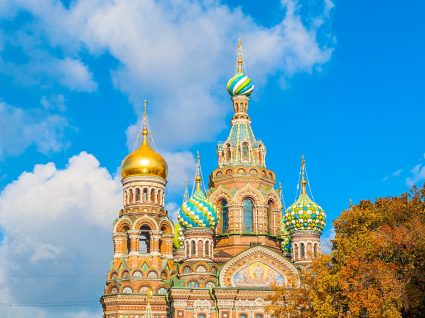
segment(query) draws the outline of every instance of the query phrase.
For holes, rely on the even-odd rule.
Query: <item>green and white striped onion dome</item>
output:
[[[218,222],[218,218],[219,219],[216,206],[208,200],[202,190],[201,190],[199,185],[197,185],[196,189],[190,199],[182,204],[181,208],[178,214],[178,220],[180,224],[184,229],[189,228],[214,228]]]

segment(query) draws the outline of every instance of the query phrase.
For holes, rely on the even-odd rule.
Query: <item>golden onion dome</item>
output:
[[[164,158],[150,147],[147,139],[148,131],[145,127],[143,130],[143,141],[140,147],[136,150],[128,155],[123,161],[121,167],[121,174],[123,179],[132,176],[157,176],[166,179],[168,171],[168,167],[167,163]]]

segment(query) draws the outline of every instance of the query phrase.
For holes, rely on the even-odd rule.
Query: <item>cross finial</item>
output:
[[[148,132],[147,123],[147,101],[148,100],[144,99],[144,105],[143,122],[143,141],[144,143],[147,139]]]
[[[189,197],[188,190],[188,181],[189,180],[185,179],[185,187],[183,199],[183,202],[187,202]]]
[[[242,46],[242,42],[241,38],[239,38],[237,47],[238,51],[237,60],[237,73],[239,73],[243,72],[243,63]]]
[[[196,190],[201,190],[201,179],[200,156],[199,151],[197,151],[197,158],[196,175],[195,179],[196,183]]]
[[[301,171],[302,177],[301,182],[302,188],[301,192],[302,194],[306,194],[306,187],[305,170],[305,162],[304,155],[302,155],[301,166]]]

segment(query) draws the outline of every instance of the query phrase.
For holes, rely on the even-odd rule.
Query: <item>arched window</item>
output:
[[[153,188],[151,191],[150,200],[152,203],[155,201],[155,193]]]
[[[231,145],[227,144],[226,153],[227,160],[231,160],[231,153],[230,146]]]
[[[129,189],[129,204],[132,204],[133,202],[133,190],[131,189]]]
[[[123,229],[126,235],[126,254],[129,254],[131,250],[131,243],[130,236],[128,232],[129,231],[129,227],[127,226],[126,225]]]
[[[192,257],[196,257],[196,245],[195,241],[192,241],[191,244],[191,255]]]
[[[313,247],[312,243],[308,242],[310,243],[307,243],[307,259],[312,259],[313,257]]]
[[[204,249],[205,257],[209,257],[209,243],[210,242],[206,241],[204,247]]]
[[[148,201],[147,200],[148,196],[147,197],[148,190],[149,189],[145,188],[143,190],[143,201],[144,203]]]
[[[294,260],[298,260],[299,258],[299,249],[298,244],[293,245],[295,246],[294,251]]]
[[[249,150],[248,145],[247,143],[243,143],[242,150],[242,156],[244,160],[248,160],[249,158]]]
[[[132,290],[130,287],[126,287],[123,289],[123,293],[126,294],[132,294],[133,291]]]
[[[140,188],[137,188],[136,191],[136,202],[140,202],[141,196]]]
[[[223,199],[220,202],[221,208],[222,226],[222,233],[227,233],[228,231],[228,207],[227,200]]]
[[[252,200],[248,198],[247,198],[243,200],[243,220],[244,232],[249,233],[249,232],[253,232],[253,215],[254,205]]]
[[[305,254],[306,256],[305,249],[305,244],[303,243],[301,243],[301,259],[305,259]]]
[[[268,230],[269,234],[273,234],[273,217],[274,203],[271,199],[268,203],[267,217],[268,225]]]
[[[201,313],[202,314],[198,314],[198,318],[205,318],[205,314]]]
[[[314,245],[314,258],[317,258],[318,254],[318,245],[316,242]]]
[[[150,229],[147,225],[143,225],[140,230],[139,239],[139,253],[143,254],[150,253]]]

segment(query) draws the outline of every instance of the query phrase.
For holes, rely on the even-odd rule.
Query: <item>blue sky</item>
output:
[[[61,310],[64,317],[84,317],[100,311],[96,302],[102,291],[107,265],[112,255],[111,224],[120,206],[119,165],[133,143],[144,97],[149,101],[150,121],[158,150],[165,154],[170,166],[170,179],[167,200],[171,214],[181,202],[184,178],[193,176],[195,151],[200,150],[205,178],[216,166],[215,143],[226,138],[232,113],[231,101],[225,90],[226,81],[233,75],[237,39],[242,36],[247,70],[256,87],[248,108],[255,134],[267,145],[267,166],[275,171],[283,186],[286,206],[294,201],[301,154],[305,155],[314,198],[328,213],[328,224],[324,236],[330,235],[331,223],[347,206],[350,198],[354,201],[399,194],[425,181],[425,131],[422,126],[425,113],[425,27],[421,14],[425,9],[422,1],[412,1],[406,6],[397,1],[266,1],[183,2],[128,1],[41,1],[38,5],[22,0],[0,4],[0,188],[0,227],[3,238],[0,254],[0,297],[4,303],[32,303],[35,308],[2,308],[9,316],[18,317],[30,309],[41,317],[57,317],[57,311],[42,303],[49,299],[56,302],[72,299],[76,303]],[[41,278],[47,287],[36,293]],[[81,304],[82,298],[91,304]]]

